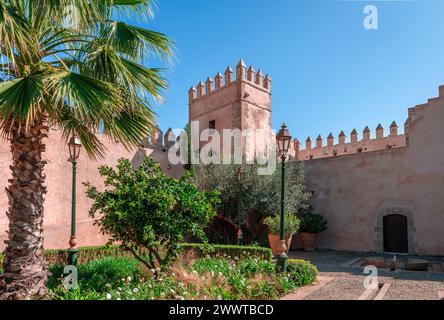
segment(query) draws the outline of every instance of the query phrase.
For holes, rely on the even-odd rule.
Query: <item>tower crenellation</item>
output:
[[[225,84],[226,86],[230,85],[233,81],[233,71],[230,66],[228,66],[225,72]]]
[[[206,94],[208,94],[212,92],[213,90],[213,85],[214,83],[212,78],[210,77],[208,77],[205,84],[206,88]]]
[[[266,75],[264,79],[264,88],[270,91],[271,91],[271,87],[272,83],[271,76],[270,78],[269,74],[266,74]]]
[[[251,65],[247,71],[246,65],[243,59],[241,59],[236,68],[236,79],[234,79],[234,73],[230,66],[228,66],[223,75],[219,72],[215,75],[214,82],[210,75],[205,82],[205,84],[201,81],[197,84],[196,95],[192,94],[190,88],[190,102],[194,100],[202,97],[229,86],[241,79],[241,81],[246,81],[263,89],[271,93],[271,85],[272,81],[270,76],[266,73],[265,78],[262,69],[258,69],[257,73],[253,65]]]
[[[261,69],[259,69],[256,75],[256,77],[255,82],[258,86],[263,87],[263,73]]]
[[[397,136],[398,134],[398,126],[394,120],[390,126],[390,136]]]
[[[358,141],[358,134],[356,129],[353,129],[350,135],[351,139],[351,143],[357,143]]]
[[[339,135],[339,145],[345,144],[346,142],[346,136],[344,132],[345,131],[341,131]]]
[[[323,139],[321,135],[318,135],[317,139],[316,140],[316,148],[322,148],[323,146]]]
[[[251,65],[248,70],[248,81],[254,81],[255,77],[255,73],[256,73],[254,68],[253,65]]]
[[[205,87],[202,81],[201,80],[197,86],[197,97],[199,97],[199,98],[205,95],[205,91],[204,93]]]
[[[383,139],[384,135],[384,130],[382,125],[380,124],[379,123],[376,129],[376,139]]]
[[[371,132],[368,126],[367,125],[363,131],[363,140],[370,140],[371,136]]]
[[[223,77],[221,73],[219,71],[215,77],[216,88],[215,89],[217,90],[223,87]]]
[[[334,144],[334,137],[332,133],[330,131],[330,133],[327,139],[327,146],[333,146]]]

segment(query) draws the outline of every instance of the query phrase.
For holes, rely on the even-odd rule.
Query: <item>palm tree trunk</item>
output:
[[[46,150],[42,140],[47,137],[48,127],[40,123],[27,129],[22,126],[15,126],[12,131],[11,143],[12,161],[10,168],[12,172],[12,177],[6,190],[9,200],[9,210],[7,214],[9,222],[8,240],[5,241],[6,247],[3,265],[4,273],[0,278],[0,299],[23,299],[35,296],[44,296],[46,292],[45,284],[47,277],[47,268],[43,251],[43,206],[46,189],[44,185],[45,177],[43,170],[46,162],[42,160],[42,153]]]

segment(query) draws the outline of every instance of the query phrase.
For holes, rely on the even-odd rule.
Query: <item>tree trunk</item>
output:
[[[44,185],[45,177],[43,171],[46,161],[42,161],[42,153],[46,150],[42,140],[47,137],[48,127],[41,123],[28,128],[15,126],[12,131],[11,141],[12,161],[10,168],[12,172],[12,177],[6,190],[9,200],[9,210],[7,214],[9,222],[8,240],[5,241],[6,246],[3,264],[4,274],[0,276],[0,299],[24,299],[34,297],[41,297],[47,294],[45,284],[47,277],[47,269],[43,249],[43,206],[46,189]]]

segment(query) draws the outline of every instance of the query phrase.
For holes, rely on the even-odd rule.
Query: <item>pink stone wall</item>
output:
[[[432,99],[426,104],[410,109],[407,129],[409,145],[398,149],[384,150],[305,161],[306,179],[309,190],[315,191],[314,208],[328,219],[329,229],[320,235],[319,242],[320,247],[328,249],[379,252],[383,251],[381,221],[384,212],[406,212],[409,220],[409,252],[413,254],[428,255],[444,255],[444,97],[441,86],[441,97]]]
[[[65,141],[61,140],[59,131],[51,130],[47,140],[45,157],[48,162],[45,169],[48,192],[45,197],[44,236],[44,242],[45,248],[67,248],[70,234],[71,204],[71,181],[72,165],[68,162],[69,152]],[[129,158],[136,166],[142,159],[145,154],[152,156],[161,163],[161,166],[166,173],[174,177],[180,177],[183,173],[183,166],[169,166],[166,149],[162,145],[155,147],[153,146],[133,151],[126,150],[121,144],[109,141],[106,137],[101,137],[108,150],[105,159],[93,160],[89,159],[83,149],[78,161],[77,180],[77,234],[78,246],[87,246],[98,245],[106,243],[108,237],[101,234],[97,227],[93,226],[93,222],[87,213],[92,203],[85,195],[85,188],[81,182],[89,182],[94,185],[103,187],[102,180],[98,173],[97,168],[104,164],[115,166],[119,158]],[[0,144],[0,189],[4,190],[10,175],[9,167],[11,159],[9,143],[3,140]],[[8,220],[5,213],[8,207],[8,200],[5,192],[0,192],[0,250],[5,247],[3,241],[7,238]]]

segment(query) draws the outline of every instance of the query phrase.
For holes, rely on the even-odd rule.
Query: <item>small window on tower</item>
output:
[[[216,120],[213,120],[209,122],[209,129],[216,129]]]

